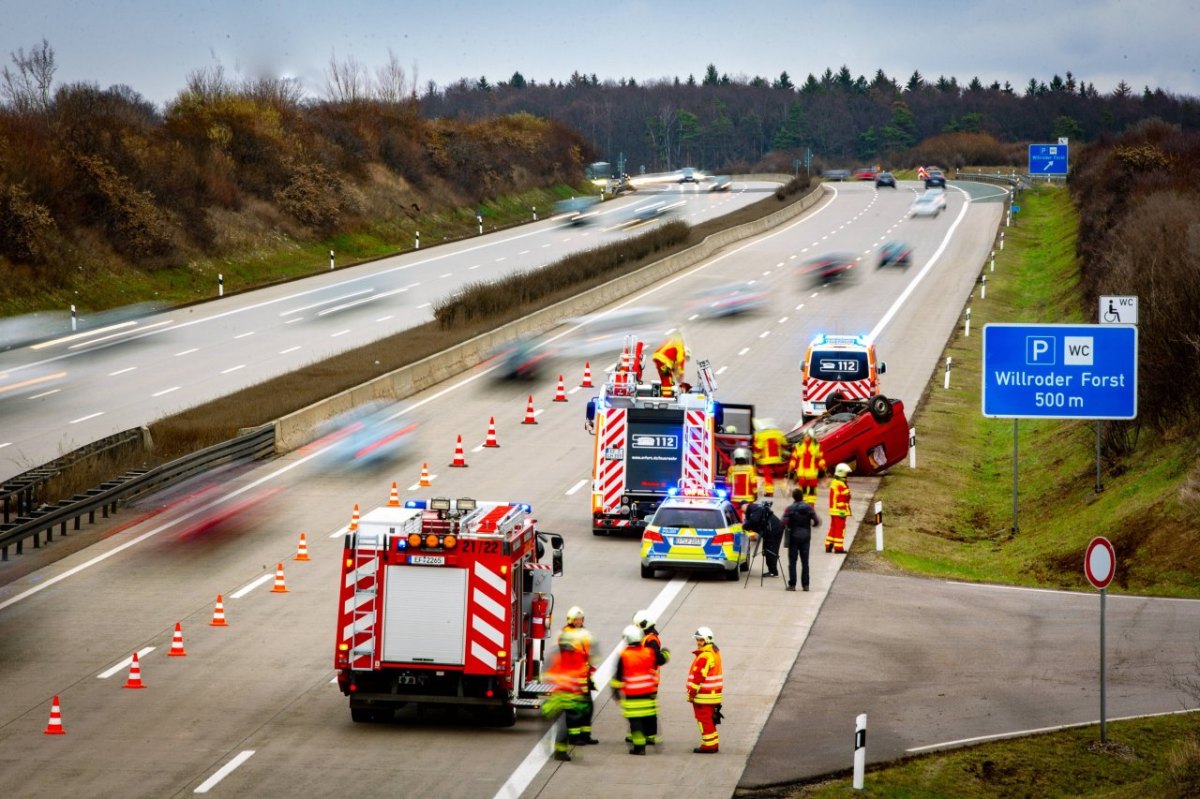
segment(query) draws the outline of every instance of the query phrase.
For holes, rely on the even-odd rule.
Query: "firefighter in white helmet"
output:
[[[828,511],[830,518],[830,525],[828,529],[825,544],[826,552],[844,553],[844,537],[846,518],[851,515],[851,493],[846,479],[852,471],[850,466],[845,463],[838,463],[834,470],[834,475],[830,482],[829,491],[829,504]]]
[[[647,740],[647,723],[652,720],[656,723],[659,680],[655,652],[643,644],[643,632],[638,626],[631,624],[622,633],[626,645],[621,651],[611,683],[614,694],[620,701],[623,714],[629,723],[630,731],[628,739],[631,745],[630,754],[645,755]]]
[[[693,710],[700,732],[700,746],[693,749],[693,753],[712,754],[719,752],[719,737],[717,726],[721,721],[721,710],[723,683],[721,655],[715,643],[713,631],[706,627],[698,627],[694,634],[696,648],[687,681],[687,701],[693,705]]]
[[[734,462],[727,471],[726,478],[731,500],[739,506],[756,500],[758,496],[759,481],[757,472],[751,462],[751,452],[742,446],[732,452]]]
[[[636,612],[633,618],[634,625],[642,631],[642,645],[655,652],[655,670],[656,676],[661,682],[660,669],[670,660],[670,650],[662,646],[660,635],[656,628],[656,620],[650,611],[644,609]],[[646,742],[654,746],[661,742],[661,737],[658,732],[657,725],[657,715],[647,719],[645,726]]]

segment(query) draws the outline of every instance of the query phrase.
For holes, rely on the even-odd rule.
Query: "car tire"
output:
[[[739,563],[739,570],[744,573],[750,571],[750,564],[749,559],[745,559]]]
[[[868,409],[876,421],[881,424],[884,424],[891,420],[893,413],[893,409],[889,400],[884,395],[875,395],[868,400]]]
[[[643,579],[653,579],[655,576],[655,568],[642,565],[640,568],[640,574]]]
[[[739,569],[737,568],[726,570],[724,577],[727,581],[736,582],[739,578]]]

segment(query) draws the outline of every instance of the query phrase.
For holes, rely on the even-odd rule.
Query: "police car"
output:
[[[728,580],[737,581],[739,570],[748,571],[752,534],[743,530],[740,516],[723,492],[682,492],[672,489],[672,493],[660,505],[643,530],[641,554],[641,577],[654,578],[656,570],[697,570],[722,571]]]

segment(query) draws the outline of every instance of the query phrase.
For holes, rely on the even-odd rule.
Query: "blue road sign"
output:
[[[1038,144],[1030,144],[1029,149],[1029,174],[1034,175],[1066,175],[1068,171],[1068,145]]]
[[[1021,209],[1021,207],[1015,204],[1011,206],[1011,210],[1014,214],[1015,213],[1019,212]]]
[[[1134,419],[1137,414],[1137,327],[1130,325],[1067,325],[988,324],[983,327],[983,349],[982,414],[987,417],[1083,419]]]

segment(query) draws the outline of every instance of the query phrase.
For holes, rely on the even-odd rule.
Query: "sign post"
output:
[[[1101,744],[1106,743],[1106,674],[1105,651],[1105,616],[1106,590],[1115,573],[1115,551],[1111,543],[1103,536],[1093,538],[1086,550],[1084,567],[1085,575],[1091,584],[1100,591],[1100,712]]]

